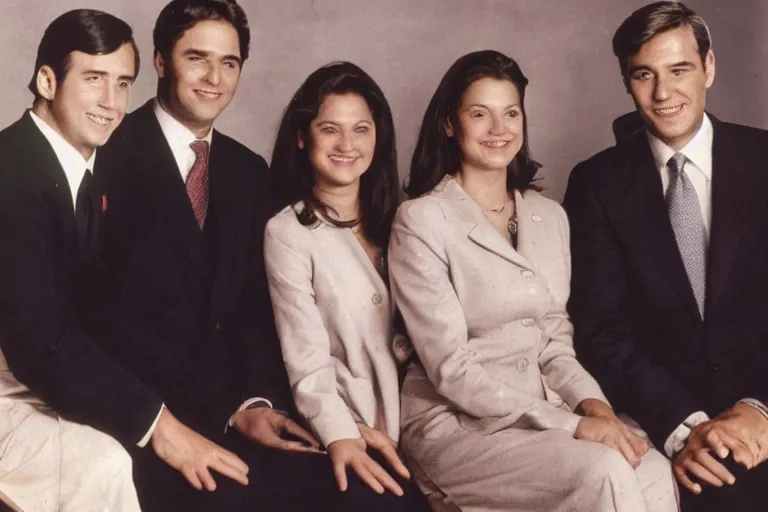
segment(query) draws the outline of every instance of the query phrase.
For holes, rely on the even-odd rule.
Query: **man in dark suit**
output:
[[[83,9],[66,12],[50,24],[41,40],[29,89],[35,96],[33,106],[17,122],[0,132],[0,352],[0,493],[22,511],[95,510],[140,511],[131,477],[131,460],[115,439],[126,445],[136,444],[152,424],[161,404],[159,397],[97,347],[82,327],[78,308],[84,293],[82,274],[92,261],[104,200],[91,174],[97,147],[102,146],[123,119],[140,60],[128,24],[104,12]]]
[[[161,396],[165,407],[210,441],[224,446],[246,461],[250,469],[248,488],[225,478],[214,479],[203,463],[211,456],[203,450],[196,455],[196,463],[181,471],[187,482],[159,460],[155,453],[134,449],[134,476],[143,510],[276,510],[314,510],[330,504],[337,492],[330,463],[314,437],[282,411],[294,410],[276,333],[263,262],[264,226],[275,208],[265,159],[213,128],[214,122],[232,99],[248,54],[250,35],[244,11],[232,0],[174,0],[161,11],[154,30],[154,63],[159,79],[156,97],[128,116],[105,149],[97,172],[106,184],[110,204],[103,225],[103,239],[88,325],[99,338],[101,346]],[[213,491],[199,494],[193,487]]]
[[[768,309],[768,236],[768,202],[761,197],[768,184],[768,132],[719,121],[704,112],[706,92],[714,81],[715,67],[708,28],[700,17],[679,2],[658,2],[637,10],[619,27],[612,42],[627,86],[646,129],[619,139],[617,145],[576,166],[571,176],[564,203],[572,226],[573,279],[569,308],[575,324],[575,343],[580,357],[598,379],[612,402],[639,422],[655,444],[670,456],[679,483],[684,510],[764,510],[767,502],[768,472],[762,463],[768,456],[768,388],[768,325],[762,317]]]

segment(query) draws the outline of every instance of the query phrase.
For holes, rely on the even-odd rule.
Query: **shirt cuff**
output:
[[[143,448],[146,446],[151,438],[154,431],[159,421],[160,417],[162,413],[165,409],[165,405],[164,402],[161,406],[160,410],[155,418],[153,422],[148,430],[142,438],[137,444],[138,447]]]
[[[708,415],[703,411],[696,411],[690,415],[669,435],[664,444],[664,450],[667,456],[671,459],[678,452],[684,448],[687,440],[691,433],[692,428],[710,419]]]
[[[230,417],[224,429],[224,433],[226,433],[229,427],[233,427],[233,421],[234,417],[237,413],[252,407],[255,404],[264,404],[263,406],[273,409],[273,405],[271,401],[265,398],[259,397],[254,397],[244,401],[237,410]]]
[[[736,403],[742,403],[747,405],[753,408],[758,410],[767,420],[768,418],[768,407],[764,403],[759,400],[752,398],[743,398]]]

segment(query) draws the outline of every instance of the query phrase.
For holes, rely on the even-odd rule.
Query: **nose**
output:
[[[653,93],[653,97],[655,101],[663,101],[669,98],[669,86],[665,77],[660,75],[656,77],[654,85]]]
[[[209,65],[207,74],[205,78],[208,83],[215,86],[219,85],[221,78],[221,72],[220,68],[218,64],[214,62]]]
[[[102,90],[100,101],[100,105],[105,109],[114,110],[116,106],[117,101],[118,89],[119,85],[114,83],[109,82],[105,80],[104,82],[105,84]]]
[[[490,134],[495,135],[502,135],[505,131],[503,115],[496,114],[492,114],[491,119]]]
[[[337,150],[345,152],[351,151],[353,146],[352,141],[352,136],[347,132],[345,131],[340,133],[337,145]]]

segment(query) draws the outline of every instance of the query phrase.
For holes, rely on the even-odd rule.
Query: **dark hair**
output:
[[[423,119],[411,164],[411,172],[405,190],[409,198],[417,197],[430,191],[441,181],[446,174],[455,175],[461,168],[461,155],[459,146],[455,138],[449,137],[445,131],[446,121],[450,120],[454,126],[458,126],[457,112],[465,92],[474,82],[482,78],[495,78],[509,81],[517,87],[520,97],[524,123],[523,134],[524,138],[522,147],[508,167],[507,180],[507,190],[520,189],[539,189],[534,183],[535,174],[541,165],[532,159],[528,143],[527,117],[524,106],[525,89],[528,81],[515,61],[500,52],[489,50],[470,53],[461,57],[452,65],[443,77],[428,106]]]
[[[187,30],[191,28],[200,21],[219,20],[227,22],[233,26],[238,34],[241,57],[241,62],[245,62],[249,56],[250,36],[250,30],[247,18],[245,13],[235,0],[173,0],[163,8],[156,22],[153,33],[153,41],[155,54],[159,53],[165,60],[169,60],[174,46]]]
[[[628,61],[630,57],[636,55],[643,45],[659,34],[686,25],[691,27],[698,47],[698,52],[703,64],[711,47],[710,32],[704,20],[697,14],[682,3],[675,1],[660,1],[645,6],[633,12],[621,25],[614,34],[613,41],[613,52],[618,59],[622,74],[626,81]]]
[[[55,78],[59,83],[63,81],[71,65],[71,53],[77,51],[92,55],[100,55],[113,53],[126,43],[130,43],[134,53],[134,78],[138,75],[140,67],[139,52],[134,40],[131,27],[119,18],[101,11],[89,9],[75,9],[67,12],[56,18],[46,29],[38,47],[37,56],[33,75],[28,87],[35,96],[35,102],[41,98],[37,89],[37,74],[42,66],[49,66],[53,71]]]
[[[322,103],[328,95],[353,93],[362,97],[370,108],[375,125],[376,138],[374,154],[371,164],[360,180],[360,203],[362,230],[367,239],[379,247],[386,249],[392,222],[398,204],[399,192],[394,126],[391,110],[383,93],[374,80],[359,67],[349,62],[334,62],[314,71],[299,88],[284,112],[277,133],[271,162],[280,208],[302,201],[307,205],[298,216],[302,225],[310,225],[317,221],[317,212],[336,226],[349,228],[358,221],[340,222],[330,217],[331,208],[318,199],[314,191],[315,180],[313,168],[309,157],[309,150],[312,143],[309,133],[310,124],[317,116]],[[298,136],[303,137],[306,142],[304,150],[298,148]]]

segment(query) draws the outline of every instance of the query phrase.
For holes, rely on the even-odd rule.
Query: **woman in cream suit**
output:
[[[382,249],[386,248],[398,197],[398,182],[392,114],[381,90],[367,74],[351,63],[333,63],[314,72],[300,88],[286,110],[277,137],[271,164],[283,209],[266,224],[265,260],[279,337],[297,408],[328,452],[340,490],[347,492],[349,511],[425,511],[427,506],[398,455],[399,415],[398,356],[401,363],[408,355],[401,336],[395,340],[391,305]]]
[[[523,98],[527,81],[515,62],[498,52],[484,51],[463,56],[449,69],[427,108],[415,152],[407,193],[412,199],[399,207],[391,234],[389,257],[393,297],[402,314],[419,361],[410,364],[402,393],[402,444],[418,480],[435,510],[490,511],[637,511],[664,512],[677,510],[674,481],[668,461],[615,416],[598,385],[576,360],[571,341],[572,327],[565,312],[570,272],[568,223],[561,206],[537,193],[533,180],[539,166],[529,156]]]

